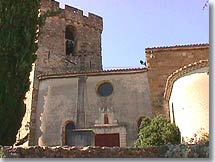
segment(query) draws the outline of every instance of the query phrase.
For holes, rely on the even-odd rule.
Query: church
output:
[[[27,110],[17,137],[17,141],[26,139],[24,145],[57,146],[69,145],[70,146],[83,146],[132,147],[138,135],[138,128],[141,117],[146,116],[152,118],[160,114],[163,114],[178,126],[183,136],[187,136],[201,128],[209,130],[209,63],[208,59],[209,51],[209,44],[197,44],[177,46],[159,47],[145,48],[146,60],[146,67],[141,68],[121,69],[103,70],[102,65],[102,59],[101,36],[103,29],[103,18],[88,12],[88,16],[83,15],[83,11],[73,7],[65,5],[65,9],[60,9],[58,1],[48,0],[41,0],[41,12],[47,15],[44,26],[42,27],[38,45],[37,58],[32,73],[32,82],[30,91],[26,95],[30,99],[27,104]],[[180,96],[178,90],[182,90],[187,85],[186,89],[192,85],[194,91],[184,92]],[[195,87],[200,79],[203,86],[205,93],[201,93],[201,88]],[[185,101],[189,92],[192,92],[199,95]],[[186,81],[180,84],[180,80],[185,78]],[[177,89],[178,84],[183,86]]]

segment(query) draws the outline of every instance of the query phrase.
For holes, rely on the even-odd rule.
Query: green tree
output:
[[[144,117],[142,120],[139,131],[138,138],[135,142],[135,147],[139,147],[139,148],[143,147],[152,146],[159,146],[167,144],[179,144],[181,138],[179,128],[173,123],[172,123],[163,116],[161,115],[160,115],[151,120],[147,117]]]
[[[37,49],[37,45],[38,31],[39,26],[40,18],[38,17],[40,4],[40,0],[0,0],[0,145],[11,145],[15,143],[17,133],[26,110],[25,105],[23,101],[25,97],[25,93],[28,91],[30,82],[29,79],[29,75],[32,67],[32,63],[35,61],[36,57],[35,53]]]

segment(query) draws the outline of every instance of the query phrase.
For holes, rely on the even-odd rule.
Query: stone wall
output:
[[[4,158],[209,158],[209,152],[210,152],[208,144],[197,144],[193,145],[177,145],[159,146],[155,146],[144,148],[136,148],[104,147],[70,147],[66,146],[62,147],[56,146],[58,147],[41,147],[37,146],[29,147],[8,147],[0,148],[0,157],[2,154]],[[3,155],[2,153],[3,150]]]
[[[114,148],[108,147],[70,147],[66,146],[62,147],[44,147],[35,146],[31,147],[25,147],[27,148],[17,147],[14,148],[10,147],[5,147],[4,150],[4,154],[5,154],[7,158],[164,158],[168,148],[167,146],[157,147],[152,147],[143,149],[135,148],[126,148],[112,147]]]
[[[164,96],[165,87],[167,80],[168,77],[174,72],[184,66],[192,63],[197,62],[200,60],[207,60],[209,57],[209,45],[207,44],[203,44],[201,45],[177,46],[168,47],[146,48],[146,51],[147,65],[149,69],[148,74],[149,83],[151,95],[151,99],[153,110],[154,115],[163,114],[169,116],[169,113],[168,106],[164,106],[169,104],[165,103]]]
[[[44,25],[41,29],[41,33],[39,37],[38,44],[37,59],[36,64],[37,68],[36,71],[37,75],[41,74],[65,72],[78,71],[81,69],[81,61],[85,62],[84,63],[85,69],[90,70],[102,70],[101,47],[101,35],[103,28],[103,23],[102,18],[93,14],[89,13],[88,16],[83,15],[83,11],[73,7],[65,5],[65,9],[59,8],[59,3],[55,1],[51,0],[41,0],[41,9],[42,13],[48,12]],[[66,29],[71,29],[71,32],[74,38],[74,52],[70,55],[66,55]]]

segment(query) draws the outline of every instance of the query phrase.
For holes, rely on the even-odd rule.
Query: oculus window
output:
[[[104,82],[106,83],[102,83],[101,86],[100,84],[97,90],[97,93],[101,96],[105,96],[103,97],[110,96],[111,95],[113,91],[113,87],[111,83],[107,82]]]

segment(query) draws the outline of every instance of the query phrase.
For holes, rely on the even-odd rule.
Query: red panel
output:
[[[109,147],[120,146],[119,137],[119,133],[115,133],[113,134],[96,134],[95,139],[95,146],[104,146]]]

